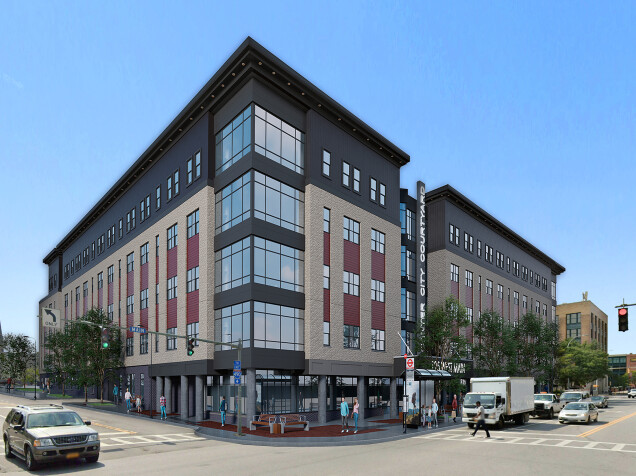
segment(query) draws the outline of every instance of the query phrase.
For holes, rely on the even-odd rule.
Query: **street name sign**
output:
[[[147,332],[147,330],[145,328],[137,326],[130,326],[129,329],[130,332],[142,333],[142,334]]]

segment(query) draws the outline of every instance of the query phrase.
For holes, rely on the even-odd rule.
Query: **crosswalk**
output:
[[[105,449],[113,447],[139,445],[152,445],[168,443],[177,443],[197,441],[205,439],[190,433],[156,434],[157,435],[131,435],[120,433],[100,433],[101,447]]]
[[[554,447],[575,449],[632,453],[636,453],[636,444],[605,442],[593,442],[582,440],[571,439],[572,435],[563,435],[571,438],[563,438],[552,435],[525,434],[520,432],[516,434],[507,434],[491,433],[491,438],[487,438],[483,435],[472,437],[466,430],[449,430],[451,431],[439,432],[413,437],[420,439],[442,440],[468,442],[487,444],[505,444]]]

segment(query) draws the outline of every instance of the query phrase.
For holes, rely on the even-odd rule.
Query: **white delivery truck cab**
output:
[[[464,399],[462,419],[470,428],[475,425],[474,417],[477,415],[476,402],[480,401],[484,408],[486,419],[486,424],[495,425],[502,429],[504,422],[514,420],[518,425],[528,421],[530,415],[534,410],[534,377],[486,377],[484,378],[474,378],[470,379],[471,387],[471,392],[467,393]]]

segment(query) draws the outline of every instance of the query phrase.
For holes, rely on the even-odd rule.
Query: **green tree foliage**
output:
[[[482,312],[480,319],[474,324],[473,331],[474,342],[473,347],[473,362],[476,371],[487,376],[502,376],[507,370],[508,363],[516,350],[515,342],[511,327],[507,325],[499,314],[495,311]]]
[[[626,373],[622,375],[611,373],[609,375],[609,383],[610,387],[624,388],[628,386],[630,382],[630,374]]]
[[[1,346],[4,350],[0,355],[0,366],[5,377],[9,377],[13,380],[20,378],[24,384],[27,379],[27,368],[35,366],[35,357],[36,349],[35,344],[32,339],[25,335],[9,333],[3,336]]]
[[[558,374],[560,384],[564,386],[583,386],[593,380],[604,377],[610,373],[608,362],[608,354],[599,348],[595,342],[590,344],[587,343],[581,344],[575,341],[570,341],[567,345],[564,341],[560,344],[558,358]]]
[[[44,369],[49,375],[50,380],[59,384],[62,390],[62,395],[65,395],[66,386],[69,381],[74,378],[77,372],[78,364],[77,360],[79,356],[77,355],[75,342],[76,336],[74,325],[68,325],[62,330],[53,333],[48,336],[45,343]]]

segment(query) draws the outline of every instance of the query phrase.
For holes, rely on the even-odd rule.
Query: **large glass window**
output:
[[[142,333],[144,334],[140,334],[140,354],[147,354],[148,352],[148,334],[146,333]]]
[[[194,339],[194,346],[199,346],[199,340],[198,342],[199,332],[199,322],[195,322],[193,323],[187,324],[186,329],[186,335],[189,341],[190,338]]]
[[[304,349],[304,311],[300,309],[255,301],[254,304],[254,346],[275,349],[303,351]]]
[[[170,278],[167,279],[167,300],[171,300],[172,299],[177,298],[177,276]]]
[[[225,170],[242,158],[250,150],[251,140],[251,106],[248,106],[244,111],[234,118],[232,122],[226,126],[223,130],[216,134],[216,152],[215,157],[217,173]]]
[[[372,279],[371,282],[371,299],[374,301],[385,302],[385,284],[384,282]]]
[[[355,296],[359,296],[359,275],[351,272],[343,271],[343,290],[344,294],[349,294]]]
[[[322,159],[322,173],[326,176],[330,176],[331,156],[330,152],[327,152],[329,151],[323,149]]]
[[[373,329],[372,328],[371,345],[372,350],[379,351],[385,351],[385,330]]]
[[[385,234],[372,228],[371,235],[371,247],[372,251],[375,251],[384,254],[385,252]]]
[[[140,310],[142,310],[148,308],[148,288],[145,289],[140,292]]]
[[[299,292],[304,292],[304,252],[275,242],[258,237],[254,237],[254,282]]]
[[[415,293],[408,291],[404,288],[401,288],[401,318],[410,321],[415,321],[415,314],[416,304]]]
[[[177,224],[174,224],[174,225],[167,229],[167,249],[169,250],[178,245],[178,229]]]
[[[251,189],[251,172],[248,172],[224,188],[216,194],[216,234],[224,231],[240,223],[251,216],[251,203],[250,199]]]
[[[261,219],[296,232],[303,233],[304,229],[304,193],[297,190],[277,180],[255,171],[254,175],[255,187],[254,214],[255,218]]]
[[[250,238],[245,238],[215,253],[215,292],[225,291],[250,282]]]
[[[283,121],[274,115],[255,104],[255,151],[282,165],[302,174],[304,170],[304,145],[305,140],[304,133]]]
[[[199,233],[199,210],[194,211],[194,212],[187,216],[187,238],[190,238]]]
[[[167,346],[167,350],[176,350],[177,348],[177,339],[174,335],[176,334],[176,328],[168,328],[165,333],[170,334],[170,335],[166,337]]]
[[[241,338],[244,347],[250,347],[250,302],[244,302],[235,305],[215,310],[215,340],[227,343],[237,344]],[[230,350],[231,347],[216,344],[215,348],[218,350]]]
[[[407,277],[408,281],[415,281],[415,254],[411,251],[406,249],[406,246],[401,246],[401,276]]]
[[[186,293],[190,293],[199,289],[199,265],[188,270],[187,271],[186,289]]]
[[[140,248],[141,261],[141,265],[148,263],[149,253],[149,244],[148,242],[143,245]]]
[[[350,241],[356,244],[359,244],[360,223],[345,216],[343,218],[343,234],[344,240]]]
[[[401,233],[407,235],[408,240],[415,240],[415,234],[414,236],[415,228],[415,215],[413,211],[406,208],[406,203],[400,203],[400,215],[401,229]]]
[[[359,326],[345,325],[343,327],[343,338],[344,338],[343,342],[344,348],[356,348],[356,349],[360,347],[360,333],[359,335],[360,328]]]

